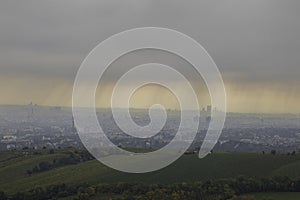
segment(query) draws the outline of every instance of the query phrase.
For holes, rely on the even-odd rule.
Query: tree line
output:
[[[70,151],[66,153],[68,155],[67,156],[55,159],[54,159],[51,161],[43,161],[38,163],[31,169],[27,170],[27,174],[30,175],[41,172],[47,171],[55,168],[58,167],[75,164],[95,159],[94,158],[89,152],[85,150],[81,150],[81,151],[76,150],[74,151]],[[49,150],[49,154],[55,154],[54,149]]]
[[[57,199],[70,196],[75,200],[86,200],[98,197],[110,197],[110,199],[127,200],[154,200],[158,199],[183,200],[197,199],[202,200],[222,200],[255,199],[252,197],[240,197],[240,195],[252,193],[267,192],[300,192],[300,180],[293,180],[287,177],[262,178],[260,179],[240,177],[236,178],[230,179],[211,180],[203,182],[202,181],[186,183],[185,182],[166,185],[158,184],[128,183],[107,184],[103,183],[95,185],[84,184],[76,185],[65,185],[67,184],[54,185],[46,187],[37,187],[26,192],[19,192],[13,195],[9,196],[2,192],[0,192],[0,200],[34,200]]]

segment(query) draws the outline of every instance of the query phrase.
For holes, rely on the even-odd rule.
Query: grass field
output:
[[[203,159],[198,159],[197,155],[185,155],[168,167],[155,172],[143,174],[130,174],[118,172],[103,165],[95,160],[88,161],[73,165],[69,165],[55,168],[48,171],[37,173],[29,176],[26,171],[32,169],[38,162],[45,161],[49,161],[67,156],[67,152],[75,150],[69,149],[64,149],[60,150],[55,150],[55,154],[48,154],[49,150],[39,150],[37,155],[33,155],[31,150],[27,153],[23,151],[4,151],[0,153],[0,190],[10,193],[14,193],[17,191],[24,191],[37,186],[44,186],[62,183],[70,184],[87,183],[91,184],[102,183],[131,182],[158,183],[191,182],[191,181],[226,178],[233,178],[241,175],[251,177],[267,177],[279,175],[286,175],[292,178],[300,178],[300,155],[295,156],[262,154],[248,153],[214,153]]]

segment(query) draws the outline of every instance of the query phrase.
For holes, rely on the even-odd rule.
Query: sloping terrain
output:
[[[203,159],[198,159],[197,155],[185,155],[171,165],[161,170],[155,172],[143,174],[130,174],[118,172],[103,165],[96,160],[81,161],[74,164],[70,163],[63,165],[53,166],[46,170],[29,174],[27,170],[31,170],[41,162],[54,163],[59,159],[69,159],[71,155],[81,154],[74,149],[62,149],[49,153],[50,150],[3,151],[0,155],[0,190],[10,193],[28,190],[37,186],[45,186],[65,183],[70,185],[74,184],[83,183],[95,184],[100,183],[134,182],[153,183],[163,183],[186,182],[201,180],[228,178],[242,176],[260,178],[258,177],[283,176],[287,176],[291,178],[299,178],[300,172],[300,155],[293,156],[249,153],[227,153],[217,152],[210,155]]]

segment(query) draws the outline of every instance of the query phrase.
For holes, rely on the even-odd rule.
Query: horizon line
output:
[[[283,115],[289,114],[292,115],[300,115],[300,113],[298,112],[251,112],[233,111],[226,111],[226,114],[262,114],[266,114]],[[72,106],[62,105],[49,105],[39,104],[35,104],[31,102],[32,103],[26,104],[0,104],[0,106],[32,106],[49,107],[56,107],[67,108],[72,109]],[[148,110],[148,108],[144,108],[130,107],[129,109],[133,109]],[[179,112],[180,110],[178,109],[168,108],[165,110],[175,111]],[[99,109],[109,109],[112,107],[97,107],[97,106],[94,108]],[[126,109],[128,108],[115,108],[118,109]],[[199,108],[199,112],[204,112],[200,109]],[[222,112],[223,111],[217,110],[218,111]],[[80,107],[83,108],[85,107]],[[189,109],[192,110],[194,109]],[[188,111],[190,110],[185,110]],[[206,110],[205,112],[207,112]]]

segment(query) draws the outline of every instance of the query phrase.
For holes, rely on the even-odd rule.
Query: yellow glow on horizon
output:
[[[300,113],[300,84],[293,83],[285,84],[252,84],[235,83],[225,82],[227,94],[227,111],[231,112],[284,113]],[[22,76],[18,77],[1,77],[0,82],[0,104],[18,104],[25,105],[31,102],[40,105],[50,105],[71,106],[72,98],[72,82],[62,79],[34,79],[31,77]],[[130,106],[138,108],[147,108],[151,105],[159,102],[167,107],[165,108],[178,109],[178,103],[173,95],[164,88],[161,88],[157,86],[148,86],[135,93],[130,101]],[[96,98],[97,107],[110,107],[110,101],[107,101],[107,97],[113,86],[107,85],[105,89],[100,92],[98,90]],[[198,93],[200,108],[203,107],[209,103],[208,94],[204,90]]]

